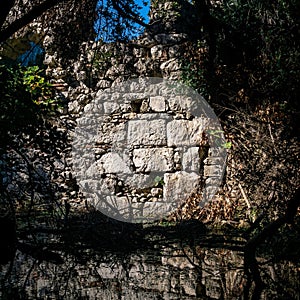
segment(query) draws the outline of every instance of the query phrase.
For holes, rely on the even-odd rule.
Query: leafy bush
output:
[[[203,68],[199,68],[196,61],[186,62],[185,60],[182,65],[182,70],[181,79],[184,84],[193,88],[199,92],[205,99],[208,99],[208,95],[207,84],[205,77],[205,72]]]
[[[0,97],[1,101],[0,124],[0,131],[1,139],[0,146],[2,147],[7,144],[9,138],[9,134],[17,132],[17,130],[28,125],[31,121],[35,119],[35,113],[36,111],[35,106],[31,99],[31,94],[25,88],[23,84],[23,80],[22,73],[20,68],[16,68],[12,66],[0,65]]]
[[[207,100],[211,99],[211,103],[218,103],[226,106],[237,105],[238,101],[240,105],[247,104],[255,110],[261,106],[267,107],[274,104],[285,105],[288,111],[296,111],[299,104],[298,100],[300,81],[300,53],[298,45],[300,28],[296,13],[300,8],[300,2],[296,0],[277,0],[273,1],[257,0],[223,0],[209,7],[212,25],[204,28],[203,35],[204,45],[194,45],[194,50],[188,52],[195,56],[184,57],[182,80],[202,93]],[[196,53],[202,48],[208,51],[209,64],[207,57]]]
[[[30,125],[35,125],[41,115],[41,112],[43,112],[55,109],[58,105],[53,99],[52,90],[51,86],[43,76],[42,71],[36,66],[23,68],[18,65],[12,65],[1,63],[0,66],[0,97],[1,101],[0,122],[0,134],[1,136],[0,147],[3,147],[8,144],[11,134],[16,134],[22,129],[26,128],[29,129]]]
[[[278,0],[274,1],[256,0],[250,0],[246,1],[238,0],[224,0],[220,5],[212,10],[212,14],[219,24],[221,24],[217,34],[217,63],[221,65],[225,65],[230,68],[238,64],[246,71],[245,74],[248,78],[244,78],[244,87],[248,87],[250,94],[253,98],[258,97],[282,102],[286,100],[295,103],[297,96],[299,84],[300,73],[299,62],[300,54],[298,46],[299,34],[299,25],[296,12],[300,9],[299,1],[293,0]]]
[[[42,106],[43,108],[47,108],[51,110],[54,110],[60,106],[57,100],[53,99],[53,93],[52,86],[46,79],[43,75],[43,71],[37,66],[26,67],[22,72],[23,78],[23,84],[26,91],[30,93],[32,101],[36,104]]]

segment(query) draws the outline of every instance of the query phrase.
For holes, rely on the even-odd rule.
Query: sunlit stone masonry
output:
[[[149,221],[163,217],[180,205],[193,193],[205,193],[207,196],[214,191],[221,179],[224,159],[224,152],[222,147],[212,147],[219,142],[210,134],[211,130],[220,131],[218,124],[205,100],[192,89],[173,81],[156,78],[142,78],[138,80],[129,81],[107,90],[98,92],[94,100],[84,108],[84,112],[77,121],[78,125],[74,133],[73,148],[73,165],[78,181],[88,201],[107,215],[120,220],[131,222],[138,222]],[[206,164],[208,159],[213,160],[211,149],[215,149],[214,158],[218,158],[217,163]],[[211,179],[210,185],[206,185],[206,179]]]
[[[56,50],[55,39],[51,30],[46,31],[43,43],[45,54],[44,63],[47,67],[46,74],[51,78],[51,82],[57,89],[59,98],[66,103],[61,119],[68,129],[72,130],[76,127],[74,134],[68,131],[68,138],[73,138],[72,153],[65,151],[65,172],[60,172],[64,180],[61,184],[62,189],[71,189],[66,183],[74,174],[84,196],[73,190],[60,197],[77,210],[87,203],[97,208],[110,217],[129,222],[140,222],[159,219],[176,208],[195,192],[203,195],[203,205],[216,190],[220,182],[224,167],[226,149],[222,148],[223,134],[218,124],[209,124],[216,117],[204,101],[193,94],[170,93],[171,88],[160,89],[159,83],[151,85],[153,90],[137,90],[140,83],[134,82],[123,91],[119,86],[134,78],[157,78],[179,82],[191,59],[197,58],[197,65],[201,68],[207,54],[207,49],[204,44],[199,49],[197,40],[202,40],[201,32],[194,30],[199,25],[192,5],[187,1],[179,1],[176,5],[171,1],[158,1],[151,4],[149,25],[139,37],[128,42],[106,43],[100,40],[85,41],[81,43],[78,58],[69,59],[66,65]]]

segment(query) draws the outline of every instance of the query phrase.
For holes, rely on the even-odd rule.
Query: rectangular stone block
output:
[[[126,142],[126,125],[125,123],[121,123],[116,125],[113,123],[104,123],[99,126],[97,137],[96,135],[95,138],[95,142],[98,144],[105,144],[120,143],[125,144]]]
[[[157,219],[157,215],[158,216],[164,217],[165,216],[176,209],[176,202],[175,204],[171,202],[167,203],[164,201],[158,201],[154,202],[149,202],[143,203],[143,209],[142,214],[143,218],[149,221]]]
[[[131,120],[128,122],[127,143],[129,145],[134,145],[155,146],[163,146],[167,144],[166,129],[166,124],[165,120],[159,119],[154,120]]]
[[[209,166],[204,166],[204,176],[206,177],[215,176],[219,177],[222,176],[222,167],[219,165],[211,165]]]
[[[103,155],[99,161],[98,160],[99,167],[100,165],[104,173],[113,173],[111,174],[118,173],[123,173],[127,174],[131,172],[127,163],[127,159],[123,159],[125,158],[120,156],[123,154],[112,153],[114,152],[110,152],[108,153]]]
[[[179,96],[170,97],[168,100],[169,108],[173,111],[190,111],[193,100],[191,97],[181,96],[183,95],[177,95]]]
[[[164,112],[166,109],[165,98],[161,96],[156,96],[154,97],[150,97],[150,107],[153,111],[158,112]]]
[[[202,139],[202,134],[205,128],[204,119],[196,118],[192,120],[174,120],[167,123],[167,144],[169,147],[174,146],[198,146]]]
[[[172,171],[174,167],[173,158],[173,149],[169,148],[144,148],[140,149],[135,149],[133,152],[133,162],[136,168],[136,172],[144,172],[159,171],[163,172]]]
[[[204,161],[205,164],[208,165],[223,165],[225,161],[224,157],[207,157]]]
[[[180,171],[173,173],[168,173],[164,174],[164,180],[163,193],[164,201],[171,203],[183,203],[192,193],[196,191],[199,186],[200,182],[200,176],[193,172],[188,172]]]
[[[200,171],[200,164],[199,151],[199,147],[189,147],[182,155],[182,170],[185,171],[189,172],[191,171],[199,173]]]

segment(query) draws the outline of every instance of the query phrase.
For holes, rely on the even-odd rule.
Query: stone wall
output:
[[[69,58],[67,66],[63,65],[62,57],[56,50],[56,39],[52,32],[44,37],[43,46],[46,51],[46,56],[44,62],[48,67],[48,75],[53,79],[54,83],[67,83],[71,85],[79,85],[82,83],[93,90],[103,89],[129,78],[135,78],[139,76],[162,77],[176,80],[180,78],[183,61],[200,53],[191,53],[195,39],[195,34],[201,32],[197,27],[197,19],[196,12],[189,14],[193,7],[186,1],[178,1],[174,2],[162,1],[157,2],[153,1],[150,13],[150,25],[140,37],[127,43],[105,43],[101,41],[87,41],[82,43],[77,59]],[[202,47],[201,52],[203,57],[198,57],[200,67],[205,55],[206,49]],[[190,17],[184,17],[187,13]],[[200,33],[197,38],[201,38]]]
[[[100,100],[102,91],[109,88],[113,89],[126,80],[144,77],[155,77],[173,80],[180,80],[184,61],[196,54],[192,52],[195,35],[191,27],[191,18],[182,18],[182,13],[190,12],[191,7],[184,2],[177,6],[170,2],[161,2],[157,4],[153,3],[150,15],[150,28],[146,30],[142,36],[128,43],[107,43],[91,41],[82,43],[79,60],[70,60],[68,68],[62,65],[58,53],[53,50],[50,38],[45,37],[44,44],[46,51],[44,63],[47,67],[47,74],[58,91],[58,95],[67,105],[63,113],[78,124],[94,119],[95,108],[85,105],[98,103],[99,112],[105,114],[109,119],[95,131],[97,149],[94,154],[97,158],[97,174],[105,179],[119,198],[124,200],[130,195],[130,202],[135,202],[133,209],[139,211],[145,209],[145,202],[156,211],[164,211],[159,202],[171,202],[167,200],[173,198],[177,205],[186,198],[188,192],[201,193],[200,189],[204,182],[215,170],[216,159],[222,155],[218,152],[212,155],[212,151],[203,155],[208,144],[203,139],[207,125],[206,112],[201,111],[202,99],[196,103],[185,97],[154,94],[144,95],[127,95],[127,102],[122,103],[112,95]],[[147,175],[152,170],[162,177],[164,185],[157,187],[149,185],[149,179],[147,188],[138,187],[127,189],[122,181],[117,181],[116,172],[124,172],[121,161],[111,152],[112,142],[112,134],[122,130],[124,135],[125,126],[128,137],[127,143],[131,144],[128,156],[129,164],[134,173]],[[112,205],[106,201],[102,203],[87,191],[87,198],[96,205]],[[211,191],[213,191],[216,181],[220,179],[223,171],[219,169],[211,181]],[[89,184],[84,179],[85,191],[90,190],[94,183],[91,179],[95,177],[94,173],[89,176]],[[185,142],[189,144],[192,139],[193,144],[184,155],[182,148]],[[203,163],[208,154],[212,158],[205,161],[211,165],[203,171]],[[79,159],[74,162],[84,174],[87,170],[83,168]],[[205,47],[197,54],[201,68],[201,55],[205,55]],[[184,194],[177,193],[179,185],[186,187]],[[76,144],[86,145],[88,140],[80,141]],[[199,112],[192,111],[198,104]],[[141,182],[135,178],[136,185]],[[203,118],[198,118],[203,113]]]
[[[102,128],[96,128],[95,136],[97,149],[93,155],[97,157],[98,175],[111,177],[110,184],[115,194],[121,197],[132,197],[139,207],[144,203],[152,204],[174,198],[177,205],[186,198],[187,191],[196,193],[201,192],[204,182],[213,172],[218,159],[221,155],[212,149],[207,153],[207,142],[204,134],[207,114],[201,110],[193,111],[195,105],[202,106],[204,102],[192,103],[190,99],[179,96],[153,94],[143,95],[126,95],[131,99],[123,103],[116,101],[113,96],[105,101],[100,100],[103,90],[115,87],[128,79],[148,77],[155,77],[173,80],[180,80],[184,61],[197,54],[201,68],[201,55],[205,55],[206,49],[202,48],[200,52],[194,53],[195,30],[190,29],[195,27],[197,17],[192,11],[192,6],[186,1],[173,2],[165,1],[153,1],[150,14],[150,26],[140,37],[128,43],[106,43],[99,41],[88,41],[81,43],[77,58],[69,57],[66,65],[66,57],[62,57],[56,46],[58,42],[57,37],[51,26],[45,29],[41,19],[32,24],[31,30],[40,34],[43,38],[43,47],[45,51],[44,63],[47,67],[46,73],[56,91],[56,97],[62,101],[64,106],[59,117],[51,122],[55,124],[50,133],[38,133],[45,136],[43,143],[49,144],[51,136],[55,136],[55,143],[48,149],[57,148],[58,157],[47,154],[40,155],[37,149],[33,150],[28,140],[24,148],[37,164],[41,166],[50,182],[58,185],[63,194],[57,193],[57,197],[66,202],[82,202],[74,186],[69,184],[74,162],[71,151],[75,128],[82,125],[85,119],[94,119],[92,108],[89,116],[87,111],[92,107],[86,104],[98,102],[100,111],[107,116],[107,121],[101,124]],[[153,186],[149,185],[144,189],[138,186],[139,180],[135,183],[136,187],[127,190],[123,182],[116,180],[116,170],[120,170],[120,166],[111,150],[113,133],[121,129],[125,125],[130,151],[128,158],[130,170],[147,177],[149,172],[155,171],[162,181]],[[216,182],[221,176],[222,170],[218,170],[206,184],[213,190]],[[182,195],[175,193],[180,183],[184,182],[185,190]],[[7,181],[11,186],[15,185],[13,172],[9,171],[11,179]],[[26,169],[26,163],[22,162],[19,169]],[[89,195],[90,203],[98,205],[93,199]],[[38,156],[47,158],[47,163],[41,160]],[[83,146],[88,142],[86,141],[79,141]],[[73,51],[77,53],[77,47]]]
[[[79,183],[87,198],[89,203],[94,203],[97,208],[108,215],[121,220],[133,221],[139,219],[160,219],[181,204],[193,193],[202,193],[204,178],[210,177],[216,180],[221,180],[222,168],[217,166],[212,171],[203,163],[209,154],[211,160],[216,157],[222,160],[222,154],[216,146],[213,154],[210,149],[206,155],[201,155],[209,146],[204,137],[210,126],[209,112],[205,110],[205,100],[190,88],[170,80],[139,78],[141,79],[126,82],[113,88],[98,92],[94,100],[84,108],[84,112],[78,119],[73,141],[73,168]]]

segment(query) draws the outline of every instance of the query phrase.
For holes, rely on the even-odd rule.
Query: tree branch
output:
[[[293,197],[289,201],[287,205],[287,209],[285,213],[282,217],[280,217],[271,223],[267,225],[256,235],[248,241],[245,247],[245,248],[249,247],[250,248],[255,248],[261,244],[266,238],[272,236],[282,225],[286,224],[290,224],[294,221],[293,220],[297,213],[297,210],[300,205],[300,188],[298,188]]]
[[[266,226],[256,235],[247,242],[245,246],[244,255],[244,262],[245,272],[248,276],[252,276],[252,277],[255,282],[255,286],[253,299],[258,299],[262,290],[263,286],[263,282],[261,278],[257,261],[255,256],[257,247],[265,241],[269,237],[276,233],[279,228],[283,225],[292,223],[297,213],[297,210],[300,205],[300,188],[298,188],[293,197],[289,200],[285,214]]]
[[[121,16],[125,18],[130,19],[140,25],[148,29],[149,25],[143,22],[139,17],[139,16],[132,11],[128,8],[127,9],[122,6],[121,3],[116,3],[119,1],[115,0],[112,0],[112,3],[113,7],[120,15]]]
[[[47,0],[42,3],[32,8],[30,11],[20,18],[16,20],[7,27],[4,29],[0,31],[0,43],[2,43],[8,39],[10,37],[16,32],[31,22],[35,19],[40,16],[49,9],[52,8],[58,4],[63,2],[67,0]],[[6,18],[9,12],[9,9],[5,17]]]

